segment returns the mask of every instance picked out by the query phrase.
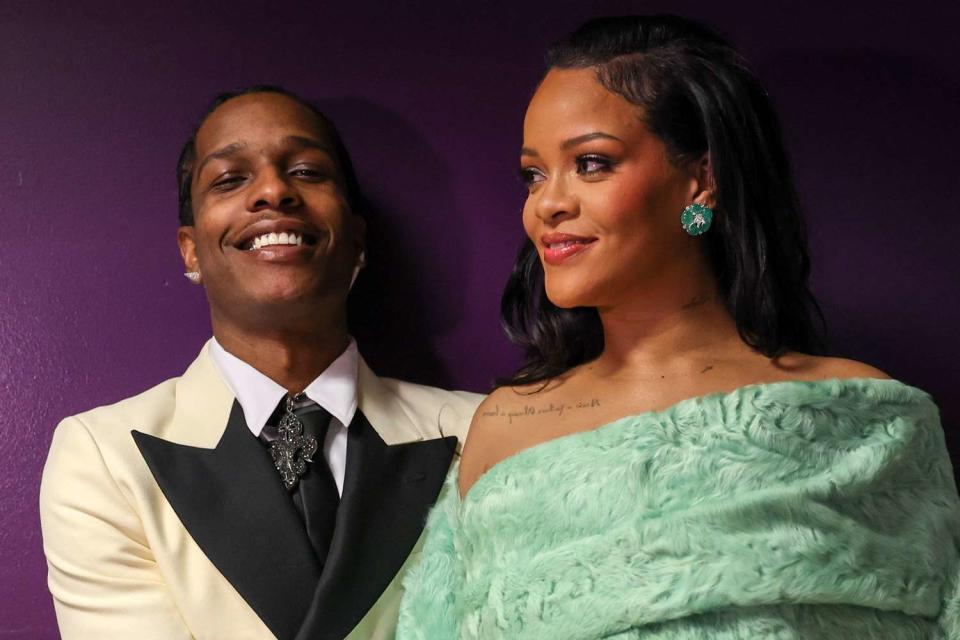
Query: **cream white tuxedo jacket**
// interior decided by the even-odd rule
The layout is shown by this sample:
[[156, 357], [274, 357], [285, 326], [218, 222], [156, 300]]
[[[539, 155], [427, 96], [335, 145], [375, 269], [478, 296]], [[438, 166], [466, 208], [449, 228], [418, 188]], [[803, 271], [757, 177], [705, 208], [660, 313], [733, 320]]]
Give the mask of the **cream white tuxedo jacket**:
[[57, 427], [43, 476], [40, 501], [44, 547], [49, 567], [49, 584], [63, 638], [67, 640], [129, 638], [138, 640], [312, 638], [392, 638], [400, 599], [400, 575], [417, 557], [416, 547], [427, 511], [437, 496], [458, 442], [462, 440], [480, 397], [376, 377], [361, 359], [358, 377], [359, 410], [348, 431], [346, 479], [330, 553], [321, 573], [303, 528], [263, 446], [247, 430], [240, 407], [215, 370], [206, 345], [183, 376], [165, 382], [140, 395], [66, 419]]

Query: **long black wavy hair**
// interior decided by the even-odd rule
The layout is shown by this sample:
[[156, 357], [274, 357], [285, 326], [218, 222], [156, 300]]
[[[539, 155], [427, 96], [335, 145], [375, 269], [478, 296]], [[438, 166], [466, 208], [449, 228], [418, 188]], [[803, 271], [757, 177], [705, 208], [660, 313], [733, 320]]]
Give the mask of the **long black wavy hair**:
[[[548, 69], [594, 69], [601, 85], [635, 105], [648, 128], [663, 141], [677, 165], [709, 154], [714, 179], [715, 215], [712, 228], [702, 237], [723, 301], [745, 343], [771, 358], [790, 351], [822, 354], [824, 326], [821, 311], [808, 287], [809, 263], [806, 231], [778, 118], [768, 95], [744, 59], [722, 36], [702, 24], [673, 15], [597, 17], [548, 49]], [[584, 307], [565, 309], [553, 305], [546, 296], [542, 266], [533, 243], [527, 240], [519, 251], [501, 301], [501, 321], [510, 339], [525, 349], [525, 364], [513, 375], [497, 382], [502, 385], [520, 385], [547, 381], [600, 355], [605, 341], [597, 309]]]

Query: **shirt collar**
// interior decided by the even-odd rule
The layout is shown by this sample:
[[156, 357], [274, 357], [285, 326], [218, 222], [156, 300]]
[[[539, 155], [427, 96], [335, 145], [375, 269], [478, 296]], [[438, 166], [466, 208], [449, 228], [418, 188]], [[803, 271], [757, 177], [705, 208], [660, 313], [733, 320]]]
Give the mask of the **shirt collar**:
[[[258, 436], [280, 401], [287, 393], [286, 389], [247, 363], [225, 350], [215, 338], [211, 340], [210, 353], [215, 366], [224, 381], [233, 393], [243, 410], [248, 427], [254, 435]], [[319, 376], [304, 389], [305, 395], [325, 409], [344, 426], [349, 426], [358, 407], [357, 382], [359, 355], [355, 340], [351, 337], [348, 346]]]

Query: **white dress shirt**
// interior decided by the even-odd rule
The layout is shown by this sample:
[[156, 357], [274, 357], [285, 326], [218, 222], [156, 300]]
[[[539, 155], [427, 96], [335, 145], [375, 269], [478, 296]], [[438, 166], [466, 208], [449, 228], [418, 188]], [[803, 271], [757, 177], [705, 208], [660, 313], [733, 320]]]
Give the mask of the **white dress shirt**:
[[[338, 491], [342, 496], [345, 472], [347, 441], [347, 429], [358, 407], [357, 382], [359, 355], [355, 341], [351, 338], [346, 350], [305, 388], [303, 393], [331, 414], [331, 422], [323, 446], [323, 454], [332, 472]], [[224, 382], [233, 393], [243, 410], [247, 425], [254, 436], [258, 437], [287, 390], [265, 375], [227, 351], [213, 338], [209, 351], [213, 361]]]

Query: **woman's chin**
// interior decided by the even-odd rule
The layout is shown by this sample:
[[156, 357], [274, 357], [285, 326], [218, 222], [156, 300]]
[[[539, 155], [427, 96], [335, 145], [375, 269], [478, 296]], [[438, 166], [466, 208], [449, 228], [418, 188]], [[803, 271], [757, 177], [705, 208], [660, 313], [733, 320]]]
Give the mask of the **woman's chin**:
[[555, 289], [548, 286], [545, 288], [547, 297], [553, 305], [559, 308], [568, 309], [579, 307], [588, 307], [597, 306], [595, 297], [582, 289], [565, 288], [559, 289]]

